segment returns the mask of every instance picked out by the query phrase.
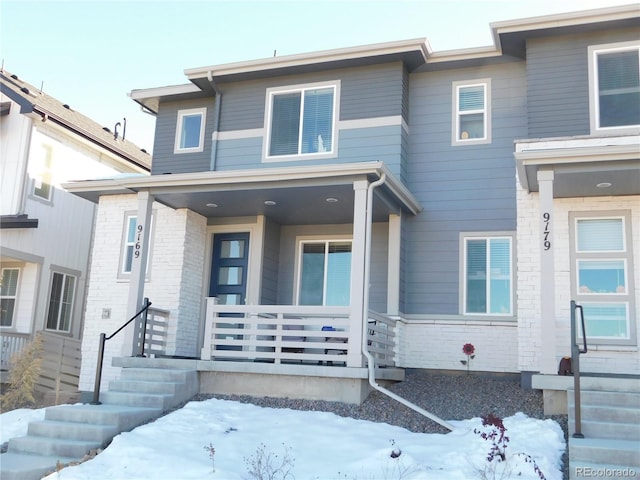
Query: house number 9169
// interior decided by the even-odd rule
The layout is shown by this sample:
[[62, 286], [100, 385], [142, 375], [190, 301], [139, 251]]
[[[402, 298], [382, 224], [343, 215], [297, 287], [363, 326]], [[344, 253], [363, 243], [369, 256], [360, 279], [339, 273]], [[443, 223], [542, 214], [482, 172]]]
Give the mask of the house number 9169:
[[551, 232], [550, 227], [550, 222], [551, 216], [549, 212], [544, 212], [543, 215], [544, 228], [543, 233], [543, 246], [545, 251], [548, 251], [551, 247], [551, 242], [549, 238]]
[[143, 226], [144, 225], [137, 225], [136, 230], [137, 228], [136, 244], [135, 242], [134, 249], [134, 255], [137, 259], [140, 255]]

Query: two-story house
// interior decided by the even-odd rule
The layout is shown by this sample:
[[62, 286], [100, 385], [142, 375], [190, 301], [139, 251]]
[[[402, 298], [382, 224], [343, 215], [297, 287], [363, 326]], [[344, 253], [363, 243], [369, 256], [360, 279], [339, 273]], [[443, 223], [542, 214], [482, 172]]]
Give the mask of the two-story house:
[[74, 179], [97, 178], [121, 173], [149, 174], [151, 156], [125, 139], [125, 119], [112, 132], [34, 86], [4, 70], [0, 74], [0, 142], [1, 192], [0, 215], [1, 307], [0, 322], [1, 364], [3, 375], [9, 370], [12, 355], [20, 351], [36, 332], [45, 332], [45, 349], [48, 355], [68, 346], [64, 360], [48, 358], [43, 364], [49, 375], [42, 385], [60, 388], [60, 382], [70, 390], [77, 390], [80, 360], [73, 350], [80, 351], [89, 261], [96, 208], [94, 204], [60, 189], [60, 184]]
[[[638, 332], [640, 297], [640, 203], [638, 11], [631, 6], [493, 23], [494, 46], [435, 53], [420, 39], [186, 69], [187, 84], [132, 91], [131, 98], [157, 114], [152, 175], [68, 184], [67, 189], [99, 204], [86, 310], [81, 390], [92, 391], [100, 333], [115, 330], [141, 307], [144, 296], [169, 315], [169, 326], [161, 337], [157, 356], [182, 358], [199, 371], [202, 392], [263, 394], [362, 401], [375, 381], [402, 379], [402, 368], [462, 370], [463, 344], [474, 344], [473, 371], [521, 373], [524, 382], [546, 390], [551, 404], [558, 385], [545, 383], [546, 376], [557, 378], [558, 364], [571, 351], [570, 302], [575, 299], [583, 308], [590, 351], [583, 359], [583, 371], [601, 375], [639, 375]], [[130, 330], [106, 346], [104, 382], [119, 375], [110, 358], [139, 353], [138, 334]], [[148, 360], [149, 364], [168, 365], [166, 360]]]

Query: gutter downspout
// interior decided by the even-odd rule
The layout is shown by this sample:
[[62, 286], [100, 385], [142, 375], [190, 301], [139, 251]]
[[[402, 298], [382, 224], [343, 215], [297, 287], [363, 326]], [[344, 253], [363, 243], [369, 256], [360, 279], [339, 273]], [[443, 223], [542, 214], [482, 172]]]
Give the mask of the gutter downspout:
[[447, 422], [405, 399], [377, 384], [375, 377], [375, 361], [372, 355], [368, 352], [367, 325], [369, 306], [370, 257], [371, 249], [372, 213], [373, 189], [385, 183], [386, 179], [386, 173], [382, 172], [379, 179], [373, 182], [369, 185], [367, 193], [366, 212], [365, 261], [363, 302], [362, 309], [363, 326], [362, 331], [362, 353], [367, 358], [368, 366], [368, 380], [371, 387], [410, 408], [420, 414], [430, 419], [451, 431], [456, 430], [453, 426]]
[[212, 147], [210, 167], [211, 172], [216, 170], [217, 155], [218, 133], [220, 122], [221, 103], [222, 97], [222, 93], [214, 81], [211, 69], [207, 74], [207, 78], [209, 82], [214, 90], [216, 96], [215, 113], [215, 121], [214, 130], [212, 134]]

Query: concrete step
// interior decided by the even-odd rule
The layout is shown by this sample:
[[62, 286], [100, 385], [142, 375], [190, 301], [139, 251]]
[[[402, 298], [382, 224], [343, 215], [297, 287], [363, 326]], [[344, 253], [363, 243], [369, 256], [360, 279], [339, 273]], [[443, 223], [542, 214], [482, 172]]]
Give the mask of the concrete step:
[[127, 431], [150, 420], [158, 417], [163, 412], [158, 408], [148, 408], [134, 407], [122, 405], [108, 405], [104, 404], [98, 405], [85, 404], [83, 405], [69, 405], [47, 408], [45, 412], [45, 420], [79, 423], [84, 423], [98, 425], [116, 425], [119, 431]]
[[75, 459], [65, 457], [53, 456], [32, 455], [19, 453], [7, 452], [1, 455], [1, 475], [2, 480], [35, 480], [40, 479], [45, 475], [56, 470], [57, 463], [64, 465], [75, 460]]
[[104, 443], [110, 440], [121, 431], [116, 425], [96, 424], [88, 424], [73, 422], [69, 422], [45, 420], [39, 421], [29, 422], [27, 435], [31, 436], [66, 439], [71, 439]]
[[197, 372], [191, 370], [173, 369], [151, 368], [122, 368], [120, 378], [122, 380], [137, 380], [163, 382], [186, 382], [190, 376], [197, 375]]
[[149, 381], [139, 380], [121, 380], [116, 380], [110, 381], [108, 391], [130, 392], [139, 393], [164, 394], [175, 395], [180, 393], [184, 388], [184, 382]]
[[104, 404], [151, 408], [159, 409], [163, 411], [168, 409], [174, 405], [174, 396], [167, 394], [160, 394], [140, 393], [113, 391], [102, 392], [100, 396], [100, 401]]
[[638, 474], [638, 468], [626, 467], [618, 465], [606, 464], [596, 464], [588, 462], [581, 462], [574, 464], [572, 462], [569, 473], [569, 480], [583, 480], [586, 478], [596, 478], [599, 480], [619, 480], [625, 478], [635, 478]]
[[[640, 424], [635, 423], [607, 422], [603, 422], [599, 421], [582, 419], [581, 424], [581, 431], [584, 436], [588, 438], [603, 438], [640, 441]], [[571, 414], [568, 418], [569, 433], [575, 432], [575, 423], [574, 418]]]
[[[618, 407], [603, 405], [581, 405], [581, 415], [583, 419], [603, 422], [622, 423], [640, 423], [640, 409], [625, 407]], [[574, 409], [572, 405], [568, 412], [569, 418], [574, 417]]]
[[569, 443], [569, 450], [570, 466], [574, 467], [582, 463], [587, 462], [597, 465], [617, 465], [623, 467], [640, 467], [640, 442], [636, 441], [611, 439], [591, 438], [577, 439], [570, 436]]
[[[591, 405], [623, 407], [640, 409], [640, 393], [636, 392], [623, 392], [605, 391], [581, 390], [580, 394], [582, 405]], [[573, 389], [569, 389], [567, 393], [568, 404], [570, 408], [574, 405], [575, 398]]]
[[102, 446], [102, 442], [68, 439], [33, 436], [25, 436], [23, 437], [16, 437], [9, 440], [7, 452], [36, 455], [65, 457], [75, 459], [80, 459], [91, 450]]

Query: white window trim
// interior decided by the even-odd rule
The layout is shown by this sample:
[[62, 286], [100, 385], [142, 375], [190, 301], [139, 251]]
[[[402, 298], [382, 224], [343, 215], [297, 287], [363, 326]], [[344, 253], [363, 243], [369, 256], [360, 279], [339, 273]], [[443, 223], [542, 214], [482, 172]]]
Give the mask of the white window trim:
[[[516, 233], [509, 231], [501, 231], [497, 232], [460, 232], [459, 241], [459, 314], [466, 319], [471, 319], [475, 318], [485, 320], [489, 317], [497, 317], [502, 320], [511, 319], [515, 320], [517, 311], [516, 298], [516, 244]], [[466, 252], [466, 244], [467, 240], [484, 240], [499, 239], [504, 237], [510, 241], [510, 291], [510, 296], [511, 312], [507, 313], [480, 313], [476, 312], [466, 313], [466, 307], [467, 294], [466, 283], [467, 257]]]
[[[55, 332], [70, 333], [72, 328], [75, 305], [76, 305], [76, 299], [78, 288], [79, 276], [71, 273], [59, 271], [52, 271], [51, 273], [49, 289], [49, 295], [47, 301], [47, 314], [45, 318], [45, 330]], [[70, 308], [71, 313], [71, 317], [69, 320], [69, 324], [68, 329], [52, 328], [48, 328], [48, 322], [50, 310], [51, 298], [53, 287], [53, 279], [56, 274], [63, 276], [63, 282], [66, 282], [67, 277], [71, 277], [74, 278], [74, 283], [72, 295], [72, 300]], [[61, 318], [62, 299], [57, 313], [56, 321], [57, 327], [59, 327]]]
[[[457, 81], [452, 83], [452, 146], [487, 144], [491, 143], [492, 139], [491, 114], [491, 104], [492, 100], [491, 89], [491, 78], [480, 79], [465, 81]], [[484, 86], [484, 109], [465, 113], [484, 113], [484, 136], [481, 138], [460, 139], [459, 124], [459, 92], [462, 87]]]
[[[52, 178], [49, 179], [49, 193], [48, 197], [44, 197], [36, 193], [37, 184], [38, 180], [42, 181], [42, 179], [32, 178], [29, 193], [30, 198], [45, 204], [51, 204], [53, 199], [53, 194], [54, 190]], [[40, 171], [35, 174], [42, 177], [48, 173], [51, 177], [53, 170], [52, 164], [53, 160], [53, 147], [50, 145], [41, 145], [42, 150], [43, 148], [45, 158], [41, 167]], [[47, 167], [47, 161], [49, 165]]]
[[[121, 238], [118, 268], [117, 279], [120, 281], [128, 281], [131, 276], [131, 272], [124, 271], [126, 260], [126, 250], [129, 243], [127, 239], [129, 220], [132, 216], [137, 218], [137, 211], [128, 211], [124, 213], [124, 219]], [[156, 211], [153, 210], [150, 221], [149, 242], [148, 254], [145, 278], [145, 281], [149, 281], [151, 269], [153, 248], [154, 228], [155, 223], [153, 219], [156, 215]]]
[[[338, 149], [338, 125], [341, 83], [339, 79], [331, 81], [292, 85], [278, 87], [266, 88], [265, 109], [263, 151], [262, 158], [264, 162], [275, 162], [319, 159], [336, 158]], [[325, 152], [316, 152], [300, 154], [271, 156], [269, 153], [271, 134], [271, 128], [273, 96], [279, 94], [301, 92], [308, 90], [331, 87], [334, 91], [332, 127], [332, 146], [331, 151]]]
[[0, 298], [5, 299], [14, 299], [14, 307], [13, 314], [11, 320], [11, 325], [6, 325], [0, 326], [0, 328], [6, 329], [15, 328], [15, 320], [16, 308], [18, 304], [18, 298], [20, 283], [20, 279], [22, 272], [21, 268], [17, 267], [12, 267], [8, 266], [4, 267], [0, 270], [0, 280], [4, 275], [4, 270], [18, 270], [18, 276], [16, 284], [16, 290], [15, 295], [7, 296], [1, 296]]
[[616, 134], [633, 133], [635, 134], [640, 133], [640, 125], [619, 126], [609, 127], [599, 127], [599, 120], [600, 115], [599, 108], [599, 98], [597, 64], [597, 55], [605, 53], [611, 53], [625, 51], [637, 50], [640, 56], [640, 41], [629, 41], [609, 44], [593, 45], [588, 47], [588, 67], [589, 101], [590, 125], [591, 134], [611, 132]]
[[[206, 126], [206, 107], [198, 108], [180, 110], [177, 113], [176, 133], [174, 147], [174, 154], [191, 153], [196, 153], [204, 151], [204, 141]], [[180, 145], [180, 140], [182, 136], [182, 131], [184, 123], [183, 118], [190, 115], [201, 115], [201, 126], [199, 136], [199, 142], [197, 147], [181, 148]]]
[[[587, 331], [587, 339], [589, 344], [608, 346], [634, 346], [638, 344], [637, 340], [635, 299], [634, 268], [632, 243], [630, 227], [631, 223], [631, 214], [627, 211], [585, 211], [577, 212], [569, 212], [570, 257], [572, 267], [570, 272], [571, 292], [572, 297], [579, 305], [599, 304], [604, 303], [625, 304], [627, 309], [627, 322], [629, 335], [629, 339], [620, 339], [616, 337], [604, 337], [590, 338]], [[591, 260], [625, 260], [625, 281], [626, 293], [609, 293], [605, 294], [580, 292], [578, 284], [578, 261]], [[577, 225], [579, 220], [595, 220], [622, 219], [624, 251], [617, 250], [593, 252], [589, 251], [578, 251], [578, 244]]]
[[[330, 243], [347, 242], [351, 244], [353, 249], [353, 236], [345, 236], [322, 235], [318, 236], [298, 236], [296, 239], [296, 250], [294, 270], [295, 272], [295, 279], [293, 305], [299, 305], [300, 288], [301, 284], [302, 264], [303, 245], [309, 243]], [[326, 287], [323, 292], [323, 307], [326, 302]], [[328, 259], [325, 254], [325, 267]], [[326, 274], [326, 267], [325, 269], [325, 276]]]

